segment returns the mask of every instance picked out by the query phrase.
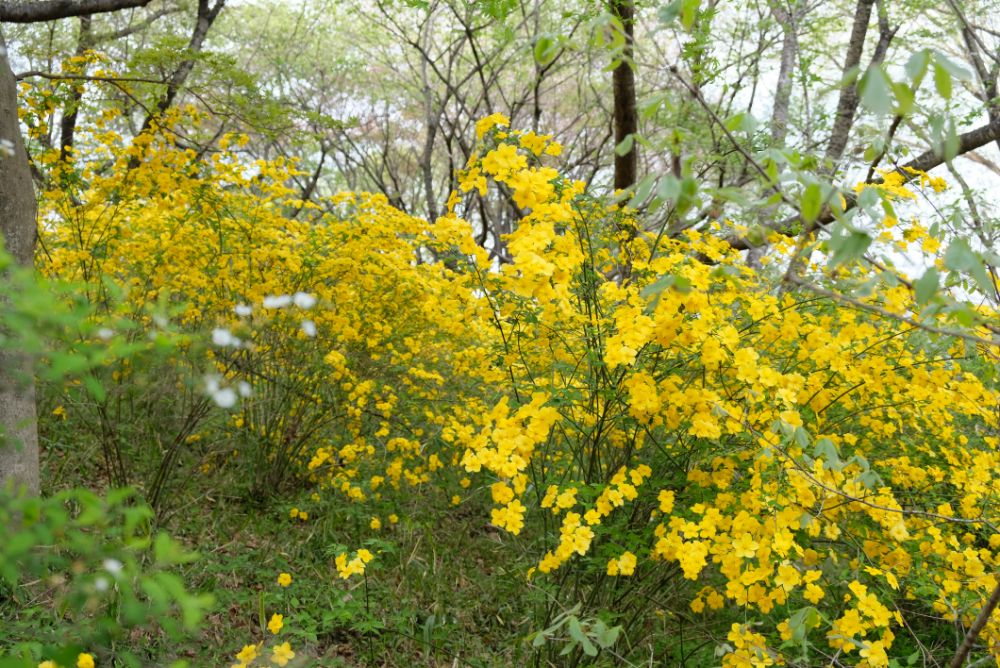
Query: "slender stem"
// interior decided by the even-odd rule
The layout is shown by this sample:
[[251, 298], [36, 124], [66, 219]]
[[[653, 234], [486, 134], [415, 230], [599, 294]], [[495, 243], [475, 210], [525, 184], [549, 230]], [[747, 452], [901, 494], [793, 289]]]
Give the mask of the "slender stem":
[[1000, 583], [998, 583], [986, 604], [982, 609], [970, 628], [969, 628], [961, 645], [958, 649], [948, 668], [961, 668], [979, 635], [988, 622], [993, 612], [997, 607], [1000, 602]]

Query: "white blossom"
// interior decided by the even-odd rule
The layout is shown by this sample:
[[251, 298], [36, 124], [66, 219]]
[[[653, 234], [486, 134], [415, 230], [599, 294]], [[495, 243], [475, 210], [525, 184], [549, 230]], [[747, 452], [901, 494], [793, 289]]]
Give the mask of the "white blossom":
[[317, 301], [316, 297], [311, 294], [299, 291], [293, 297], [294, 304], [298, 307], [304, 309], [310, 309], [315, 305]]
[[271, 295], [264, 298], [262, 303], [264, 308], [271, 309], [276, 309], [286, 307], [292, 303], [292, 297], [285, 295], [279, 295], [275, 296]]

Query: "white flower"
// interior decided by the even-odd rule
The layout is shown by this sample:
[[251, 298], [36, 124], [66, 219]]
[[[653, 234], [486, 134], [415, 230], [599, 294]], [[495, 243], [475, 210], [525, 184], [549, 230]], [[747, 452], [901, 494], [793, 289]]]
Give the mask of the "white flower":
[[232, 408], [237, 403], [237, 395], [235, 391], [230, 388], [222, 388], [212, 394], [212, 398], [219, 407], [224, 408]]
[[240, 396], [245, 398], [251, 396], [252, 392], [251, 385], [245, 381], [240, 381], [237, 385], [237, 389]]
[[97, 336], [101, 339], [106, 341], [110, 339], [114, 336], [114, 330], [107, 328], [102, 328], [97, 331]]
[[302, 292], [297, 292], [293, 297], [294, 304], [298, 307], [304, 309], [310, 309], [317, 303], [316, 297], [308, 293]]
[[306, 336], [311, 337], [315, 337], [317, 333], [317, 329], [315, 323], [309, 319], [301, 321], [301, 329]]
[[235, 306], [234, 310], [237, 315], [241, 317], [246, 317], [251, 315], [253, 310], [250, 306], [240, 303]]
[[214, 402], [221, 408], [232, 408], [237, 403], [237, 394], [233, 389], [226, 387], [221, 387], [218, 376], [208, 376], [205, 379], [207, 393], [211, 396]]
[[277, 296], [268, 296], [264, 298], [262, 303], [264, 308], [275, 309], [286, 307], [292, 303], [292, 297], [285, 295], [281, 295]]
[[107, 578], [101, 577], [97, 577], [94, 582], [95, 588], [98, 592], [103, 592], [107, 591], [109, 587], [109, 583]]
[[232, 345], [238, 345], [238, 339], [232, 335], [229, 331], [225, 329], [217, 328], [212, 331], [212, 341], [214, 345], [224, 347]]
[[119, 560], [111, 558], [103, 560], [103, 568], [116, 577], [120, 574], [123, 569], [123, 564]]

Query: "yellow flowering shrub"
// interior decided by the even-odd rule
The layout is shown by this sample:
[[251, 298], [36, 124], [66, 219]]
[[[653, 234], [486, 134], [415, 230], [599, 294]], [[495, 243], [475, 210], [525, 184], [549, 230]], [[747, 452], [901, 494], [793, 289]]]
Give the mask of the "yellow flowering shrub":
[[[775, 294], [723, 241], [694, 231], [675, 241], [642, 234], [628, 211], [612, 209], [539, 163], [536, 138], [488, 129], [480, 136], [480, 150], [460, 176], [462, 191], [482, 190], [484, 175], [529, 211], [506, 241], [514, 262], [480, 278], [495, 311], [498, 351], [517, 409], [504, 396], [477, 431], [460, 435], [465, 471], [493, 479], [494, 524], [518, 535], [534, 510], [563, 516], [545, 530], [547, 549], [532, 578], [570, 600], [602, 601], [620, 615], [651, 604], [630, 591], [680, 590], [696, 612], [738, 608], [745, 622], [729, 630], [725, 666], [783, 664], [785, 648], [812, 644], [856, 658], [860, 666], [886, 666], [897, 636], [918, 627], [923, 614], [970, 624], [998, 583], [1000, 536], [997, 529], [998, 394], [964, 369], [957, 353], [900, 323], [796, 293]], [[867, 298], [898, 312], [918, 308], [898, 290]], [[1000, 625], [990, 622], [983, 636], [996, 648]], [[879, 188], [902, 198], [903, 186], [888, 179]], [[572, 580], [558, 576], [567, 567], [577, 573]], [[633, 586], [614, 583], [631, 574]]]
[[[254, 495], [277, 494], [289, 479], [314, 486], [319, 494], [364, 505], [361, 515], [372, 534], [399, 521], [394, 500], [419, 494], [446, 509], [474, 496], [491, 505], [488, 520], [529, 555], [524, 574], [534, 588], [567, 608], [580, 602], [622, 624], [633, 648], [658, 632], [657, 610], [675, 610], [714, 630], [725, 666], [780, 666], [813, 646], [869, 667], [888, 666], [904, 634], [917, 634], [930, 616], [969, 625], [997, 585], [1000, 562], [998, 395], [964, 368], [959, 351], [900, 322], [796, 292], [776, 292], [719, 238], [695, 230], [676, 240], [646, 234], [632, 212], [599, 199], [545, 163], [562, 149], [548, 136], [517, 131], [498, 113], [476, 124], [477, 151], [460, 174], [445, 216], [429, 223], [397, 211], [381, 196], [350, 192], [315, 203], [300, 202], [288, 185], [294, 164], [241, 160], [237, 136], [205, 158], [180, 146], [171, 124], [192, 121], [190, 110], [131, 142], [97, 126], [88, 135], [102, 149], [72, 167], [48, 160], [56, 187], [43, 194], [41, 269], [48, 275], [81, 282], [99, 304], [113, 283], [139, 319], [158, 301], [174, 305], [178, 326], [193, 337], [211, 338], [209, 393], [230, 412], [209, 426], [229, 445], [204, 456], [205, 474], [232, 467], [248, 472]], [[512, 262], [493, 267], [454, 208], [461, 197], [499, 187], [524, 214], [505, 242]], [[334, 554], [326, 587], [364, 574], [375, 555], [366, 548]], [[864, 297], [895, 312], [918, 309], [902, 292]], [[295, 657], [288, 644], [273, 646], [271, 662], [283, 666]], [[908, 197], [904, 184], [888, 178], [878, 187], [891, 197]], [[235, 657], [242, 667], [257, 661], [262, 646], [248, 645]], [[993, 618], [981, 637], [1000, 648], [1000, 622]], [[295, 507], [289, 519], [305, 523], [311, 515]], [[277, 635], [283, 623], [279, 614], [268, 626]], [[553, 606], [535, 623], [548, 626]]]

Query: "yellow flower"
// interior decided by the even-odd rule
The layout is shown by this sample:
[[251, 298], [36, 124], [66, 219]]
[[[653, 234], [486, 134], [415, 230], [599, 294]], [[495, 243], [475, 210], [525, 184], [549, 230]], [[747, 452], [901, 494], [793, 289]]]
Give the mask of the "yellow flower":
[[372, 517], [369, 525], [372, 530], [379, 530], [382, 526], [381, 520], [377, 517]]
[[275, 613], [271, 618], [266, 627], [271, 631], [272, 634], [278, 634], [283, 627], [283, 615]]
[[527, 161], [525, 157], [519, 154], [514, 146], [507, 144], [503, 144], [486, 154], [482, 160], [482, 167], [485, 172], [498, 177], [505, 178], [511, 173], [516, 171], [523, 170], [527, 165]]
[[674, 492], [669, 490], [661, 490], [658, 495], [659, 507], [660, 511], [665, 514], [668, 514], [672, 512], [675, 500]]
[[53, 661], [47, 660], [38, 664], [38, 668], [58, 668], [57, 664]]
[[889, 666], [889, 660], [882, 641], [877, 641], [866, 645], [860, 652], [860, 656], [866, 658], [868, 665], [872, 668]]
[[283, 667], [295, 656], [295, 652], [291, 648], [289, 642], [285, 642], [274, 647], [272, 651], [271, 662]]
[[258, 657], [258, 645], [250, 645], [245, 645], [241, 651], [236, 655], [236, 659], [240, 662], [241, 665], [248, 665]]
[[476, 127], [475, 125], [477, 139], [482, 139], [489, 130], [496, 126], [509, 126], [509, 119], [504, 115], [500, 113], [494, 113], [476, 122]]
[[633, 553], [627, 551], [618, 558], [609, 561], [607, 567], [607, 574], [613, 576], [621, 575], [626, 576], [633, 575], [636, 567], [637, 559]]
[[280, 586], [285, 587], [289, 586], [292, 581], [292, 576], [287, 573], [280, 573], [277, 579], [277, 582]]
[[91, 654], [87, 653], [79, 653], [77, 660], [77, 668], [94, 668], [95, 664], [94, 658]]

